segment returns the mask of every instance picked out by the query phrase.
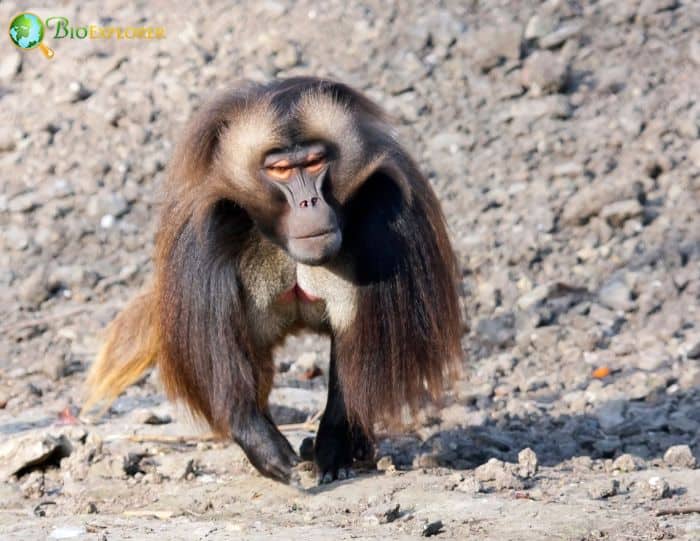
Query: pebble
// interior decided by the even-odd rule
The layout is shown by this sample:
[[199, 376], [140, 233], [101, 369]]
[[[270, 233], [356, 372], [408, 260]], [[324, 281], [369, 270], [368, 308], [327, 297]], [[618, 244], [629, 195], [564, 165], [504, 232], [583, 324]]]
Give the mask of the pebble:
[[692, 451], [689, 446], [684, 444], [685, 445], [678, 445], [668, 448], [663, 457], [666, 464], [673, 467], [684, 468], [688, 468], [692, 469], [696, 467], [696, 459]]
[[481, 483], [473, 477], [468, 477], [462, 481], [455, 486], [455, 490], [463, 493], [472, 495], [477, 494], [483, 491], [483, 487]]
[[612, 203], [629, 198], [636, 195], [637, 189], [635, 185], [624, 179], [611, 180], [613, 181], [599, 182], [585, 185], [568, 200], [563, 210], [562, 219], [565, 224], [576, 225], [584, 223], [590, 218], [600, 213], [603, 208]]
[[475, 469], [474, 473], [477, 481], [492, 481], [496, 479], [497, 475], [505, 470], [505, 463], [499, 459], [491, 458], [485, 463]]
[[616, 495], [619, 488], [619, 481], [615, 479], [605, 479], [605, 480], [593, 482], [588, 488], [588, 494], [590, 498], [598, 500], [605, 499]]
[[632, 299], [632, 293], [629, 287], [621, 280], [615, 279], [603, 285], [598, 294], [599, 301], [605, 306], [613, 310], [628, 311], [633, 309], [636, 306]]
[[657, 500], [667, 498], [671, 495], [670, 487], [667, 481], [658, 476], [655, 476], [650, 478], [643, 484], [645, 491], [652, 500]]
[[20, 212], [28, 213], [36, 209], [42, 205], [42, 203], [37, 192], [31, 190], [14, 197], [9, 201], [8, 210], [11, 212], [22, 213]]
[[376, 467], [378, 471], [389, 473], [395, 472], [396, 470], [392, 457], [388, 455], [380, 457], [376, 464]]
[[505, 59], [516, 60], [520, 58], [523, 32], [522, 26], [518, 24], [507, 24], [503, 25], [486, 27], [479, 30], [471, 36], [471, 40], [468, 45], [473, 62], [483, 70], [487, 71], [496, 66]]
[[488, 462], [476, 468], [474, 472], [474, 478], [476, 482], [484, 482], [493, 481], [497, 490], [516, 489], [520, 489], [524, 487], [524, 483], [518, 476], [514, 474], [515, 465], [505, 463], [499, 459], [491, 458]]
[[444, 532], [443, 525], [442, 521], [438, 520], [429, 523], [424, 527], [421, 533], [422, 537], [429, 537], [437, 535]]
[[553, 32], [556, 27], [557, 23], [556, 17], [545, 14], [535, 14], [529, 19], [525, 29], [524, 36], [526, 40], [532, 40], [541, 38]]
[[513, 315], [509, 313], [492, 319], [483, 319], [478, 322], [476, 328], [477, 336], [486, 344], [494, 346], [506, 346], [514, 340], [515, 336], [515, 319]]
[[559, 92], [565, 84], [567, 73], [567, 65], [553, 53], [549, 51], [536, 51], [525, 60], [521, 73], [521, 84], [530, 91], [533, 96], [540, 96], [546, 94], [550, 94]]
[[644, 464], [642, 460], [630, 454], [622, 454], [614, 460], [612, 465], [613, 469], [618, 470], [624, 472], [630, 472], [639, 470], [644, 468]]
[[49, 534], [49, 539], [54, 539], [58, 540], [65, 539], [71, 539], [79, 537], [84, 535], [88, 532], [84, 526], [61, 526], [53, 529]]
[[519, 472], [520, 477], [531, 478], [538, 472], [538, 459], [536, 454], [531, 448], [525, 448], [519, 452], [518, 456]]
[[495, 483], [495, 488], [498, 490], [522, 490], [525, 486], [523, 480], [508, 469], [504, 469], [496, 474]]
[[285, 70], [290, 69], [299, 64], [301, 57], [300, 52], [296, 44], [290, 42], [286, 42], [275, 51], [273, 55], [273, 65], [279, 70]]
[[581, 21], [573, 21], [564, 24], [552, 32], [540, 38], [539, 43], [540, 46], [545, 49], [554, 48], [560, 45], [569, 39], [574, 37], [581, 33], [584, 27], [584, 23]]
[[548, 96], [523, 100], [519, 100], [513, 103], [509, 109], [503, 114], [501, 119], [504, 121], [515, 119], [534, 119], [542, 117], [557, 119], [563, 119], [568, 117], [571, 113], [571, 107], [566, 96], [560, 95]]
[[621, 227], [629, 219], [642, 215], [644, 209], [637, 199], [628, 199], [612, 203], [602, 208], [601, 213], [601, 217], [614, 227]]
[[36, 430], [29, 433], [25, 433], [15, 436], [7, 437], [0, 445], [0, 479], [6, 479], [26, 468], [35, 468], [40, 469], [46, 460], [69, 456], [73, 450], [73, 445], [65, 433], [55, 434], [49, 433], [44, 430]]
[[18, 292], [20, 299], [31, 305], [38, 305], [49, 297], [49, 284], [46, 269], [42, 266], [37, 266], [28, 277], [23, 280], [19, 288]]
[[688, 359], [700, 359], [700, 337], [690, 342], [685, 346], [685, 354]]

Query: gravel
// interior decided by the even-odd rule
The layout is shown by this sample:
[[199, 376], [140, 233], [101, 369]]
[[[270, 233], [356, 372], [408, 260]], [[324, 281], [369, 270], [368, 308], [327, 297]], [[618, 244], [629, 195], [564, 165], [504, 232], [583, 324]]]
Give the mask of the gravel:
[[[10, 539], [44, 538], [63, 528], [107, 529], [107, 538], [220, 539], [232, 537], [325, 539], [339, 536], [415, 538], [426, 524], [441, 520], [440, 538], [518, 539], [565, 538], [697, 538], [693, 515], [653, 516], [657, 503], [680, 508], [700, 505], [700, 414], [700, 105], [697, 92], [700, 69], [699, 10], [696, 2], [664, 0], [580, 2], [465, 2], [385, 4], [329, 1], [321, 8], [310, 0], [196, 4], [186, 0], [169, 10], [109, 1], [64, 8], [71, 21], [121, 25], [139, 21], [166, 26], [169, 37], [156, 43], [45, 39], [57, 54], [49, 63], [36, 51], [6, 50], [0, 60], [0, 99], [5, 120], [0, 133], [0, 291], [0, 435], [16, 459], [2, 454], [0, 496], [9, 513], [0, 513], [0, 529]], [[165, 169], [184, 122], [211, 95], [244, 78], [259, 80], [299, 74], [333, 76], [356, 86], [381, 103], [396, 122], [396, 130], [434, 186], [442, 205], [459, 263], [461, 305], [464, 313], [463, 370], [444, 402], [425, 410], [408, 430], [388, 432], [377, 426], [379, 465], [358, 466], [359, 476], [318, 492], [292, 493], [257, 476], [235, 444], [208, 440], [180, 407], [168, 404], [154, 374], [129, 389], [96, 425], [63, 413], [79, 410], [85, 371], [97, 352], [105, 324], [150, 280], [154, 227]], [[280, 347], [271, 413], [279, 423], [302, 423], [322, 408], [326, 393], [329, 340], [300, 334]], [[380, 516], [400, 503], [401, 515], [389, 523], [362, 523], [362, 516]], [[56, 461], [54, 439], [64, 433], [72, 453]], [[14, 2], [1, 3], [0, 19], [6, 20], [24, 8]], [[100, 521], [76, 520], [93, 502]], [[288, 434], [295, 448], [312, 433], [294, 430]], [[82, 434], [60, 432], [77, 422]], [[456, 472], [463, 480], [446, 482]]]

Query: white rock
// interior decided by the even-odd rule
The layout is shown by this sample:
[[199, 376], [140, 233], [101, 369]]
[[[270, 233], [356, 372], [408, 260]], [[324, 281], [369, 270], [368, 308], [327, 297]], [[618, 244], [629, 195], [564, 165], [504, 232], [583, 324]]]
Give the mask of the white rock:
[[78, 537], [83, 535], [87, 533], [85, 527], [81, 526], [62, 526], [53, 529], [50, 533], [49, 536], [50, 539], [70, 539]]
[[669, 448], [664, 455], [664, 460], [669, 466], [673, 466], [681, 468], [695, 468], [696, 464], [696, 459], [688, 445], [677, 445]]

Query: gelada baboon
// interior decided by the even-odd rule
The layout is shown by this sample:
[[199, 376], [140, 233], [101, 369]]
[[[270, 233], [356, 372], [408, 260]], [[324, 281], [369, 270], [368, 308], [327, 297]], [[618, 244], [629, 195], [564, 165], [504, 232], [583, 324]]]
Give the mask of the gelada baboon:
[[353, 459], [371, 452], [374, 421], [397, 421], [406, 405], [415, 410], [426, 398], [436, 398], [461, 355], [456, 263], [439, 204], [426, 178], [396, 139], [384, 113], [372, 101], [342, 83], [312, 78], [294, 78], [231, 91], [198, 112], [170, 162], [155, 250], [155, 275], [151, 286], [127, 306], [109, 327], [108, 338], [89, 376], [90, 393], [86, 407], [104, 399], [113, 399], [156, 363], [169, 397], [182, 400], [220, 435], [234, 438], [260, 473], [286, 483], [299, 458], [271, 419], [267, 402], [273, 379], [273, 349], [289, 334], [305, 328], [332, 337], [328, 398], [312, 451], [321, 483], [347, 477]]

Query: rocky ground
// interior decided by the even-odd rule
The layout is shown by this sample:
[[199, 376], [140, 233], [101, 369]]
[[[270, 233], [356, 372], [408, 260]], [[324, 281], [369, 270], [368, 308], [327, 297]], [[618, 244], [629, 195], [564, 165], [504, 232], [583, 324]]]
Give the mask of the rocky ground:
[[[700, 539], [700, 309], [700, 3], [693, 0], [362, 2], [190, 2], [137, 4], [111, 0], [34, 10], [41, 16], [64, 15], [75, 25], [164, 25], [168, 38], [158, 42], [45, 40], [57, 53], [49, 62], [37, 51], [19, 52], [5, 39], [0, 58], [0, 246], [0, 503], [0, 539], [107, 539], [409, 539], [433, 535], [440, 539]], [[426, 412], [410, 433], [382, 435], [375, 465], [366, 465], [357, 479], [302, 491], [276, 484], [257, 476], [236, 446], [212, 441], [179, 410], [165, 402], [154, 375], [128, 390], [103, 419], [77, 420], [82, 384], [104, 326], [149, 277], [154, 220], [163, 169], [184, 122], [206, 97], [242, 78], [260, 80], [296, 74], [332, 75], [365, 91], [395, 116], [400, 136], [415, 153], [441, 198], [461, 265], [464, 315], [464, 373], [443, 405]], [[328, 343], [312, 335], [291, 339], [279, 353], [275, 413], [296, 446], [314, 426], [303, 423], [323, 406]], [[0, 3], [1, 21], [24, 9], [17, 2]]]

